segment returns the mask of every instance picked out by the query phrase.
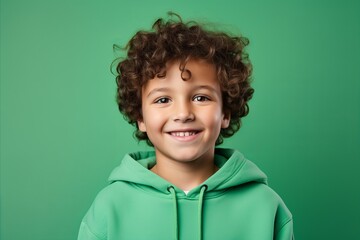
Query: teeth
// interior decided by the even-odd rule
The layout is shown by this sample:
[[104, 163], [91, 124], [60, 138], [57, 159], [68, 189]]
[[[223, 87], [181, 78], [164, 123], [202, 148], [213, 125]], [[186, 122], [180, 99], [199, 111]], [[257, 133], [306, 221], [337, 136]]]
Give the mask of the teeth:
[[171, 135], [179, 137], [185, 137], [190, 136], [195, 134], [197, 132], [172, 132]]

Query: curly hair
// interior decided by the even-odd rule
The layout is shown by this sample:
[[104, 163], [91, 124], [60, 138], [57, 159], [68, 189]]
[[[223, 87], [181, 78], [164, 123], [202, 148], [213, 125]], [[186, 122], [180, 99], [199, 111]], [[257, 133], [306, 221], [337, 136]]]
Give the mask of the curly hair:
[[216, 71], [222, 94], [223, 106], [224, 113], [230, 115], [230, 122], [229, 127], [221, 130], [215, 145], [221, 144], [224, 138], [231, 136], [240, 129], [241, 123], [241, 118], [247, 115], [249, 111], [248, 102], [252, 97], [254, 90], [250, 85], [251, 80], [252, 66], [247, 53], [243, 50], [249, 43], [247, 38], [239, 36], [231, 36], [224, 32], [207, 30], [205, 27], [193, 21], [184, 23], [178, 15], [171, 13], [169, 15], [174, 15], [178, 18], [165, 20], [160, 18], [154, 23], [150, 31], [138, 31], [131, 39], [123, 50], [127, 51], [127, 55], [124, 59], [119, 59], [116, 68], [117, 74], [116, 78], [117, 86], [117, 102], [120, 111], [128, 122], [136, 127], [134, 134], [138, 140], [146, 140], [149, 146], [153, 146], [146, 133], [139, 130], [137, 124], [137, 120], [142, 119], [142, 103], [141, 94], [142, 88], [147, 82], [147, 81], [156, 77], [164, 77], [166, 73], [165, 65], [170, 61], [176, 60], [180, 61], [180, 69], [183, 74], [186, 71], [185, 66], [190, 59], [198, 59], [204, 60], [215, 65]]

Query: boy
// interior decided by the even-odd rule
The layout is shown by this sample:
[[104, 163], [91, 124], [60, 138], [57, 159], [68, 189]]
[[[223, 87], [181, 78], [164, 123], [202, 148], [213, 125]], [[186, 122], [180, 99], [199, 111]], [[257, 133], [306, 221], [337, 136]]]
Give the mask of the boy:
[[136, 126], [136, 135], [139, 140], [145, 140], [154, 148], [155, 152], [137, 152], [126, 155], [119, 166], [111, 173], [109, 180], [112, 183], [100, 192], [81, 223], [78, 240], [147, 239], [182, 239], [186, 240], [197, 239], [215, 240], [224, 239], [267, 240], [267, 239], [288, 240], [293, 239], [292, 216], [278, 195], [266, 185], [266, 175], [238, 151], [228, 149], [214, 148], [226, 137], [232, 136], [240, 127], [240, 119], [248, 114], [248, 100], [252, 98], [253, 90], [250, 86], [250, 78], [252, 67], [244, 50], [248, 42], [244, 37], [231, 37], [224, 33], [207, 31], [194, 22], [183, 23], [179, 17], [178, 21], [160, 19], [154, 23], [152, 31], [139, 31], [130, 41], [127, 46], [127, 57], [117, 65], [117, 81], [118, 85], [117, 100], [120, 110], [131, 124]]

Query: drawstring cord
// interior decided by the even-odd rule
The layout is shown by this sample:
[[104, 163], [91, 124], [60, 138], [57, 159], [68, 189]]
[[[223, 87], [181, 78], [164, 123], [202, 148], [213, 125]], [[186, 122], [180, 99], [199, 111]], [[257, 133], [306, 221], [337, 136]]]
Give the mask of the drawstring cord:
[[205, 191], [208, 189], [207, 185], [203, 185], [201, 188], [199, 198], [198, 212], [199, 226], [199, 240], [202, 240], [203, 236], [202, 225], [203, 215], [202, 217], [203, 209], [203, 204]]
[[[206, 191], [208, 187], [207, 185], [203, 185], [200, 190], [198, 208], [198, 213], [199, 225], [198, 224], [199, 231], [199, 240], [202, 240], [203, 236], [202, 226], [203, 222], [202, 220], [203, 218], [203, 208], [204, 196]], [[176, 192], [173, 186], [169, 186], [167, 190], [171, 193], [173, 200], [174, 207], [175, 211], [175, 240], [178, 240], [179, 238], [178, 219], [178, 210], [177, 201]]]
[[170, 192], [173, 198], [173, 202], [175, 211], [175, 240], [178, 240], [179, 236], [178, 225], [178, 214], [177, 203], [177, 199], [175, 190], [173, 186], [169, 186], [167, 190]]

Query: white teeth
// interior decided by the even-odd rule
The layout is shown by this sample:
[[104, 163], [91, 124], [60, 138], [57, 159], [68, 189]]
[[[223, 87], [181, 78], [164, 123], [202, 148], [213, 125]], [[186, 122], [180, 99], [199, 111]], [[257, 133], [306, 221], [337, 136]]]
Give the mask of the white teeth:
[[171, 135], [179, 137], [185, 137], [190, 136], [195, 134], [195, 132], [172, 132]]

